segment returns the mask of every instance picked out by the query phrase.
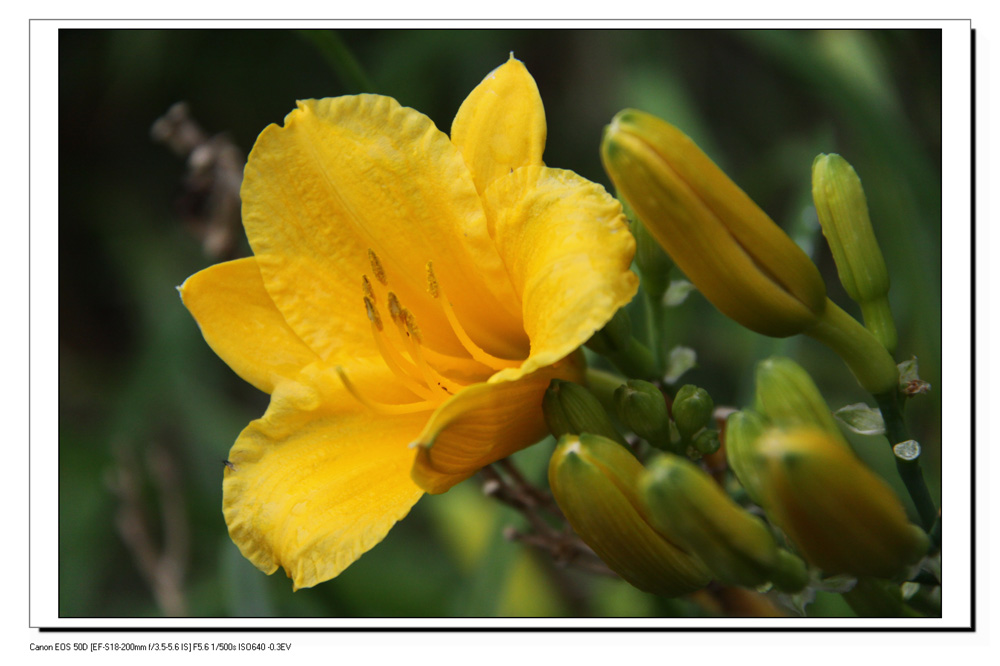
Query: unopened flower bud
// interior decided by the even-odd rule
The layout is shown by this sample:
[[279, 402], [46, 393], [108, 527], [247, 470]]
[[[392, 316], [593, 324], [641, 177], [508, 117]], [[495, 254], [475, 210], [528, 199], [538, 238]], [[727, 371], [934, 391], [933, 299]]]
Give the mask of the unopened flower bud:
[[663, 394], [654, 384], [641, 380], [630, 380], [625, 384], [621, 385], [614, 393], [615, 412], [621, 423], [628, 427], [639, 436], [657, 448], [666, 449], [670, 448], [670, 419]]
[[651, 233], [701, 293], [724, 314], [750, 329], [769, 336], [784, 337], [805, 331], [814, 324], [827, 305], [825, 286], [817, 268], [800, 248], [684, 134], [666, 122], [641, 111], [626, 109], [615, 115], [602, 140], [602, 161], [612, 181]]
[[808, 560], [828, 574], [867, 575], [890, 579], [908, 565], [917, 561], [928, 549], [929, 539], [921, 529], [909, 522], [902, 504], [890, 487], [851, 452], [826, 431], [817, 428], [769, 429], [755, 443], [752, 460], [758, 471], [764, 507], [773, 523], [779, 526]]
[[665, 596], [678, 596], [704, 587], [711, 578], [702, 561], [683, 550], [651, 526], [648, 513], [638, 495], [638, 482], [644, 468], [628, 450], [605, 438], [591, 435], [562, 437], [551, 459], [548, 473], [550, 486], [558, 504], [576, 533], [607, 565], [635, 587], [648, 592]]
[[759, 415], [749, 409], [732, 413], [727, 420], [725, 431], [725, 449], [728, 466], [732, 470], [752, 501], [761, 506], [763, 494], [756, 466], [753, 461], [753, 454], [757, 439], [761, 436], [765, 429], [765, 423]]
[[861, 182], [852, 166], [837, 154], [821, 155], [813, 161], [813, 198], [820, 224], [831, 250], [842, 285], [849, 296], [860, 305], [866, 326], [890, 353], [896, 348], [897, 336], [887, 296], [890, 282], [886, 265], [871, 224], [867, 202]]
[[708, 393], [704, 389], [689, 384], [681, 387], [676, 393], [672, 408], [673, 418], [682, 437], [686, 441], [692, 441], [697, 432], [711, 423], [714, 409], [714, 403]]
[[783, 357], [772, 357], [758, 363], [755, 371], [756, 389], [755, 409], [773, 425], [785, 428], [795, 426], [812, 425], [820, 428], [843, 441], [841, 433], [827, 404], [809, 374], [793, 360]]
[[693, 449], [703, 456], [708, 456], [714, 454], [720, 449], [721, 445], [718, 432], [713, 429], [706, 429], [699, 432], [693, 439], [692, 443]]
[[627, 443], [615, 427], [607, 413], [594, 395], [586, 388], [578, 384], [554, 378], [543, 396], [543, 413], [550, 432], [557, 437], [567, 434], [576, 434], [589, 433], [609, 438], [624, 446]]
[[641, 492], [655, 527], [673, 541], [702, 560], [716, 579], [726, 584], [755, 587], [769, 581], [778, 561], [778, 547], [764, 522], [738, 506], [707, 473], [686, 458], [665, 454], [652, 462], [640, 483]]

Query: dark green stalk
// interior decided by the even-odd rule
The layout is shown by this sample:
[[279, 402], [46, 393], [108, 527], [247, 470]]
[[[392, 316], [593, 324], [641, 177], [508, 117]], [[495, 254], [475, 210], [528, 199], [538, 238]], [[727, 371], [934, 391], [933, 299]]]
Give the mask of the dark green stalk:
[[[894, 448], [894, 454], [897, 470], [918, 512], [923, 528], [930, 531], [940, 517], [927, 488], [919, 462], [919, 455], [909, 457], [899, 456]], [[897, 391], [893, 390], [886, 393], [874, 396], [882, 414], [885, 425], [886, 436], [891, 447], [911, 439], [904, 421]]]

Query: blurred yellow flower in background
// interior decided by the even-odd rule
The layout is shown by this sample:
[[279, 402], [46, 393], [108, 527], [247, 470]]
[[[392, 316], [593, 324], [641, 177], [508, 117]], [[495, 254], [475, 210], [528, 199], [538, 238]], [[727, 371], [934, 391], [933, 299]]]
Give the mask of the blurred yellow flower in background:
[[242, 188], [243, 222], [254, 256], [213, 266], [187, 279], [179, 291], [212, 349], [245, 380], [272, 396], [268, 411], [239, 434], [225, 470], [223, 509], [231, 536], [246, 558], [267, 574], [283, 566], [297, 590], [333, 578], [382, 539], [424, 493], [441, 493], [489, 464], [541, 439], [547, 432], [540, 404], [551, 379], [582, 380], [582, 361], [573, 352], [635, 295], [639, 281], [629, 269], [635, 246], [618, 203], [599, 186], [570, 172], [543, 166], [546, 123], [537, 86], [523, 64], [512, 57], [477, 85], [458, 111], [449, 138], [425, 116], [385, 96], [365, 95], [301, 101], [280, 126], [271, 125], [261, 133], [248, 159]]

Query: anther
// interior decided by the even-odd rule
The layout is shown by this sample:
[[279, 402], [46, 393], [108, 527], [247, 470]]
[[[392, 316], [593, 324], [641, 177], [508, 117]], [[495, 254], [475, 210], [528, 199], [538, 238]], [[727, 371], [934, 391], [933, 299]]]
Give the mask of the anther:
[[432, 297], [436, 299], [439, 297], [439, 288], [437, 280], [433, 270], [433, 265], [431, 261], [426, 264], [426, 273], [428, 285], [428, 290]]
[[370, 282], [366, 275], [362, 275], [362, 285], [364, 296], [374, 302], [376, 300], [375, 298], [374, 291]]
[[375, 326], [380, 333], [383, 329], [383, 325], [380, 316], [371, 299], [365, 295], [364, 299], [367, 315], [370, 320]]
[[403, 309], [396, 295], [390, 291], [387, 298], [390, 315], [393, 320], [400, 323], [404, 323], [402, 316]]
[[368, 255], [374, 276], [383, 286], [387, 286], [388, 284], [387, 276], [380, 260], [376, 253], [370, 248], [368, 250]]
[[416, 323], [415, 318], [411, 311], [405, 308], [403, 308], [401, 315], [407, 330], [417, 342], [422, 344], [422, 335], [420, 330]]

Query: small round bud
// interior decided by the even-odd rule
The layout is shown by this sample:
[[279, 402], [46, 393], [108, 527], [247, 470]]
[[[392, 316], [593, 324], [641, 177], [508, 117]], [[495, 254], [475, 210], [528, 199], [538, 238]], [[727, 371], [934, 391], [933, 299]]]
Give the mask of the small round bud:
[[706, 390], [692, 385], [684, 385], [678, 391], [673, 402], [673, 418], [682, 437], [685, 441], [691, 441], [698, 432], [711, 423], [715, 405]]
[[652, 445], [662, 449], [670, 448], [670, 421], [663, 393], [654, 385], [642, 380], [630, 380], [625, 384], [621, 385], [614, 393], [615, 412], [621, 423], [629, 428]]

